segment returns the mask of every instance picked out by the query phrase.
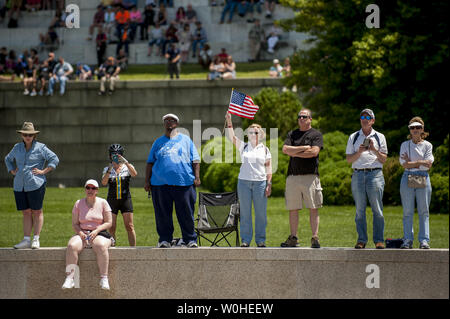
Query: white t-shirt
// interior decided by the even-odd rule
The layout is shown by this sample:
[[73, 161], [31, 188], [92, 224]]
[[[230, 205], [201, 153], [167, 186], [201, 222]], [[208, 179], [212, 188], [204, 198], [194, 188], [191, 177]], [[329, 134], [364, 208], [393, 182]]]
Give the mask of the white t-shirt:
[[[432, 153], [432, 149], [433, 147], [431, 143], [427, 141], [423, 141], [417, 144], [416, 144], [410, 140], [401, 143], [399, 162], [403, 165], [406, 162], [400, 157], [406, 153], [411, 161], [425, 160], [429, 160], [434, 163], [434, 157]], [[430, 169], [427, 167], [422, 165], [418, 168], [410, 168], [405, 170], [412, 171], [427, 171]]]
[[239, 140], [239, 150], [242, 162], [238, 178], [243, 180], [256, 181], [263, 181], [267, 179], [266, 172], [266, 168], [265, 163], [271, 158], [271, 154], [268, 148], [260, 142], [254, 149], [250, 143], [245, 143]]
[[[361, 155], [356, 161], [352, 163], [352, 169], [377, 168], [382, 168], [383, 164], [378, 161], [377, 157], [374, 153], [369, 150], [365, 150]], [[346, 154], [349, 155], [356, 153], [366, 137], [361, 128], [361, 130], [354, 133], [350, 135], [347, 145], [346, 150]], [[384, 135], [372, 129], [371, 133], [367, 137], [373, 141], [374, 146], [376, 150], [385, 154], [388, 154], [387, 143]], [[358, 138], [353, 145], [354, 136], [359, 132]], [[380, 143], [379, 145], [375, 137], [375, 133], [378, 136]]]

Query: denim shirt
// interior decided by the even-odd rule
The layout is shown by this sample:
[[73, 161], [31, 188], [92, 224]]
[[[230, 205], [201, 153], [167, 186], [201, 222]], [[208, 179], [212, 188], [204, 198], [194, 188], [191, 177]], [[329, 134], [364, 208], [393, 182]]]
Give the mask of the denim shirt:
[[14, 191], [20, 192], [25, 190], [26, 192], [35, 190], [41, 187], [46, 181], [45, 175], [34, 175], [31, 171], [35, 168], [42, 170], [45, 168], [45, 162], [47, 162], [49, 167], [55, 169], [59, 162], [57, 155], [49, 149], [47, 148], [45, 144], [35, 141], [33, 141], [31, 148], [27, 152], [24, 142], [17, 143], [5, 158], [5, 163], [9, 172], [18, 168], [18, 170], [14, 178]]

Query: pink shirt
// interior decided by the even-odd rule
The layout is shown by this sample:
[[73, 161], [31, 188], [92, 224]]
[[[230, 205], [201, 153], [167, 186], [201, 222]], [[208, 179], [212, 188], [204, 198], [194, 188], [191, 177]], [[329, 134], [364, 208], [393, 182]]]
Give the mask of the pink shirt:
[[85, 198], [78, 200], [73, 207], [72, 214], [78, 214], [78, 219], [80, 224], [80, 228], [86, 230], [94, 230], [100, 225], [104, 223], [103, 213], [107, 212], [111, 212], [111, 208], [106, 200], [98, 197], [96, 197], [95, 205], [91, 208], [87, 206], [87, 203]]

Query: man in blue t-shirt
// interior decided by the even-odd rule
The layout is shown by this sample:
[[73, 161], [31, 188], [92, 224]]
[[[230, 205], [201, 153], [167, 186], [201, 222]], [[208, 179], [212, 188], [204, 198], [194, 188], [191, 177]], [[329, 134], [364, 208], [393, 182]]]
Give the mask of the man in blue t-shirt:
[[200, 186], [200, 158], [193, 142], [188, 136], [178, 133], [177, 129], [179, 118], [173, 114], [166, 114], [163, 118], [165, 130], [165, 134], [156, 140], [153, 144], [148, 157], [147, 161], [145, 181], [145, 190], [151, 194], [155, 211], [155, 218], [157, 230], [159, 236], [158, 247], [163, 248], [169, 248], [172, 240], [174, 230], [172, 217], [173, 203], [175, 203], [175, 208], [178, 221], [181, 229], [183, 242], [188, 248], [197, 247], [197, 237], [194, 225], [194, 214], [196, 198], [196, 192], [195, 187]]

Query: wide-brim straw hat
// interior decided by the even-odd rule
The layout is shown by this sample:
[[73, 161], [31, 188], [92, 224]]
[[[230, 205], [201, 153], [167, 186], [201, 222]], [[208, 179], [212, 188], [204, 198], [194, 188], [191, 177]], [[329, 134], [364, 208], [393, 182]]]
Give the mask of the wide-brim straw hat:
[[17, 133], [30, 134], [37, 134], [41, 132], [34, 129], [34, 127], [33, 123], [29, 122], [24, 122], [21, 130], [17, 130]]

